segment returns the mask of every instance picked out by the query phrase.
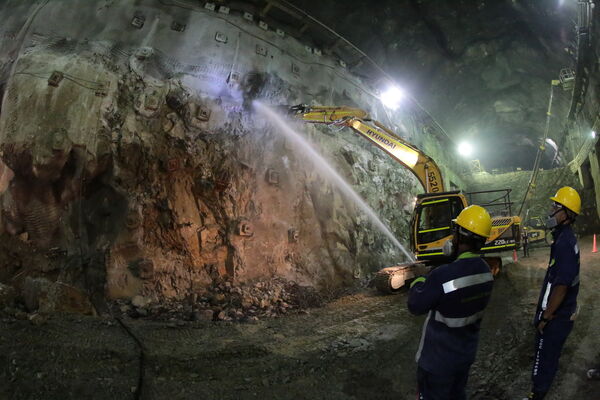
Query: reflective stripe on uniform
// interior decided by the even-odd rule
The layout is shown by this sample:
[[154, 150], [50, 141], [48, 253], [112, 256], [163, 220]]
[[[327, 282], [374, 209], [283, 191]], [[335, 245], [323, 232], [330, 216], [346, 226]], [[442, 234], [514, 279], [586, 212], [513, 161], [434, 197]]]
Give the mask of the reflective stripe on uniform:
[[433, 311], [429, 311], [429, 312], [423, 326], [422, 334], [419, 346], [415, 359], [418, 364], [423, 349], [424, 343], [427, 327], [428, 324]]
[[542, 305], [542, 310], [546, 310], [547, 306], [547, 304], [551, 289], [551, 283], [548, 283], [546, 289], [546, 291], [543, 298]]
[[444, 283], [443, 285], [444, 293], [449, 293], [459, 289], [471, 286], [488, 282], [493, 280], [492, 274], [488, 272], [472, 275], [471, 275], [455, 279]]
[[436, 311], [435, 320], [444, 324], [451, 328], [457, 328], [462, 327], [473, 324], [480, 320], [483, 316], [483, 311], [480, 311], [472, 315], [467, 317], [455, 318], [451, 318], [445, 317], [438, 311]]

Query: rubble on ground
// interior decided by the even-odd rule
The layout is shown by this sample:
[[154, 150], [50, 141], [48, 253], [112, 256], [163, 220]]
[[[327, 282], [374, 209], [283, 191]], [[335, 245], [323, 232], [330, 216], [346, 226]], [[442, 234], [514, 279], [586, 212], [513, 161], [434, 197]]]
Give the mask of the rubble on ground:
[[181, 300], [167, 299], [153, 299], [139, 295], [134, 297], [131, 301], [123, 299], [114, 301], [111, 306], [113, 315], [155, 320], [184, 321], [238, 321], [245, 322], [274, 317], [292, 313], [306, 313], [308, 308], [317, 307], [323, 304], [325, 298], [313, 288], [277, 278], [266, 281], [262, 281], [246, 284], [235, 284], [228, 280], [220, 280], [201, 293], [194, 293]]
[[0, 309], [7, 307], [11, 307], [14, 305], [16, 297], [16, 292], [14, 288], [10, 286], [6, 285], [0, 283]]

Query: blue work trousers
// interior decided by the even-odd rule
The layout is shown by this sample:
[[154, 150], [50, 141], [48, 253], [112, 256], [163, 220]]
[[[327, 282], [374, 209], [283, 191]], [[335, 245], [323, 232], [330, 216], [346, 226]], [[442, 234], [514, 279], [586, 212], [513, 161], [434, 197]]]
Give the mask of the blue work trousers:
[[542, 335], [537, 331], [535, 345], [535, 357], [532, 374], [533, 390], [535, 392], [544, 393], [548, 392], [559, 366], [559, 360], [563, 346], [567, 338], [573, 327], [573, 321], [567, 320], [551, 320], [544, 328]]
[[418, 400], [466, 400], [466, 388], [469, 371], [468, 369], [459, 373], [448, 375], [435, 375], [419, 367], [417, 371], [418, 393]]

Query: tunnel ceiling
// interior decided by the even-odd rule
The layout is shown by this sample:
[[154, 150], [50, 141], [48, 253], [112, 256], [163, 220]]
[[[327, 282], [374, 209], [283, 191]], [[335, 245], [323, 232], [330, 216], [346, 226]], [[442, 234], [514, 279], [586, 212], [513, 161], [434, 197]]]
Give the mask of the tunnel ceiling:
[[[486, 169], [531, 168], [539, 142], [544, 133], [551, 80], [557, 79], [561, 68], [574, 66], [575, 37], [574, 32], [575, 2], [567, 0], [539, 1], [496, 0], [492, 1], [456, 1], [384, 0], [376, 2], [292, 0], [293, 4], [325, 23], [363, 50], [387, 71], [441, 123], [455, 141], [470, 140], [476, 149], [474, 156]], [[556, 95], [555, 110], [568, 108], [569, 94]], [[561, 146], [560, 120], [555, 118], [550, 135]], [[549, 167], [554, 154], [548, 153], [542, 166]]]

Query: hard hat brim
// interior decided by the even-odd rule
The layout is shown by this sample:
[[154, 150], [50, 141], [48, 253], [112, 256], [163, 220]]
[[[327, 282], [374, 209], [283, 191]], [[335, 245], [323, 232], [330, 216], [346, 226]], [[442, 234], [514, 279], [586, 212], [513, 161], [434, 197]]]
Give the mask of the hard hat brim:
[[558, 199], [554, 196], [553, 196], [549, 199], [557, 203], [562, 205], [564, 207], [572, 212], [573, 212], [578, 215], [579, 215], [579, 212], [577, 212], [568, 207], [564, 204]]

